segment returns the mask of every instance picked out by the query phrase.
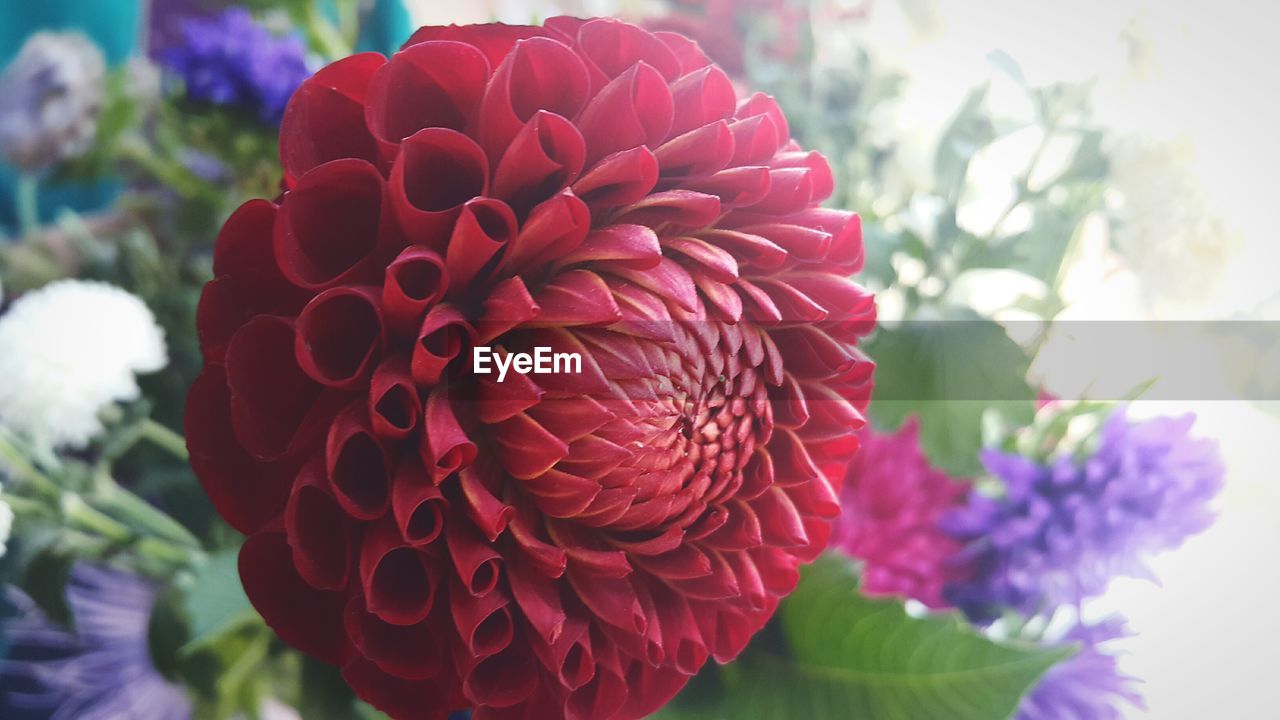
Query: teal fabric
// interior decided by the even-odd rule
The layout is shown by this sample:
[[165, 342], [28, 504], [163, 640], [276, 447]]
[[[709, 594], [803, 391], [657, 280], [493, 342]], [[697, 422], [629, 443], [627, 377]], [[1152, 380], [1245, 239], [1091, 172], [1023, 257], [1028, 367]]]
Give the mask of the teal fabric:
[[142, 0], [9, 0], [0, 16], [0, 64], [6, 64], [15, 55], [28, 35], [39, 30], [80, 30], [100, 45], [110, 65], [118, 64], [127, 58], [137, 46], [142, 20]]
[[[0, 14], [0, 66], [6, 65], [17, 53], [28, 35], [41, 30], [81, 31], [101, 47], [109, 65], [116, 66], [137, 50], [142, 22], [143, 0], [9, 0]], [[81, 211], [90, 211], [109, 205], [119, 192], [119, 180], [105, 179], [97, 182], [52, 185], [42, 182], [40, 197], [41, 218], [47, 220], [65, 207]], [[13, 199], [15, 171], [0, 161], [0, 227], [10, 231], [16, 221]]]
[[360, 51], [375, 51], [388, 55], [398, 50], [411, 34], [413, 29], [409, 13], [402, 0], [375, 0], [374, 4], [363, 20], [356, 49]]
[[[373, 51], [388, 55], [398, 50], [411, 34], [413, 29], [410, 15], [403, 0], [374, 0], [372, 6], [364, 13], [355, 50], [360, 51]], [[335, 0], [325, 0], [325, 11], [332, 21], [337, 21], [338, 13]]]

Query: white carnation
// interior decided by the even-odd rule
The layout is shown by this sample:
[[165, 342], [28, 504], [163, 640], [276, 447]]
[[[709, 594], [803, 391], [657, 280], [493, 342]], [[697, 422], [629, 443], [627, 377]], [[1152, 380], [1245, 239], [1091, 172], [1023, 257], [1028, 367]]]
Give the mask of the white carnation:
[[45, 451], [64, 446], [82, 447], [103, 429], [98, 413], [111, 402], [135, 400], [140, 393], [134, 374], [158, 371], [168, 363], [163, 333], [149, 309], [138, 297], [111, 285], [93, 281], [62, 280], [20, 297], [0, 320], [0, 423]]

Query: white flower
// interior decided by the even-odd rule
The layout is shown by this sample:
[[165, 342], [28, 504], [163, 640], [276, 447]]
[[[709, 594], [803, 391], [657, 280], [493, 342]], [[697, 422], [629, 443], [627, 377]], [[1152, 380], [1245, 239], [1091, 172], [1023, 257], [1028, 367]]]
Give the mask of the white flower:
[[1190, 310], [1216, 292], [1232, 259], [1242, 246], [1240, 233], [1223, 214], [1202, 181], [1192, 145], [1187, 139], [1153, 140], [1133, 135], [1117, 137], [1109, 146], [1113, 187], [1121, 196], [1113, 238], [1116, 248], [1140, 279], [1142, 290], [1153, 307]]
[[7, 542], [10, 537], [14, 515], [12, 509], [4, 500], [0, 499], [0, 557], [3, 557], [7, 551]]
[[0, 320], [0, 423], [45, 451], [65, 446], [82, 447], [103, 429], [98, 414], [110, 402], [135, 400], [140, 394], [134, 374], [158, 371], [168, 363], [163, 333], [149, 309], [139, 298], [117, 287], [98, 282], [63, 279], [20, 297]]

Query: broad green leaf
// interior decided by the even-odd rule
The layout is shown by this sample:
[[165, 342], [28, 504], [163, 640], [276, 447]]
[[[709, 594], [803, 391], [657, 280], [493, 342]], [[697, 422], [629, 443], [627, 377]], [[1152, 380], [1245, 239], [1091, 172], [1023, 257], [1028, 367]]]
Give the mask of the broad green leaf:
[[908, 615], [899, 601], [870, 599], [860, 594], [854, 569], [847, 560], [829, 554], [805, 570], [798, 590], [785, 601], [778, 617], [785, 647], [780, 650], [763, 649], [755, 642], [737, 663], [701, 676], [658, 717], [667, 720], [997, 720], [1011, 716], [1022, 697], [1052, 665], [1068, 656], [1071, 650], [991, 641], [952, 614], [915, 617]]
[[185, 592], [185, 606], [190, 624], [190, 639], [183, 650], [188, 652], [198, 649], [215, 640], [220, 634], [236, 629], [258, 617], [243, 590], [238, 571], [238, 550], [232, 549], [212, 554], [196, 571], [192, 582]]
[[978, 452], [982, 445], [982, 421], [984, 413], [997, 412], [1016, 425], [1030, 421], [1034, 411], [1034, 391], [1025, 380], [1029, 360], [1022, 348], [1012, 341], [1000, 325], [965, 308], [944, 308], [935, 319], [910, 319], [895, 327], [881, 327], [866, 348], [877, 364], [875, 395], [871, 404], [872, 419], [880, 429], [896, 429], [912, 414], [920, 417], [922, 444], [927, 455], [939, 467], [954, 475], [971, 475], [979, 470]]

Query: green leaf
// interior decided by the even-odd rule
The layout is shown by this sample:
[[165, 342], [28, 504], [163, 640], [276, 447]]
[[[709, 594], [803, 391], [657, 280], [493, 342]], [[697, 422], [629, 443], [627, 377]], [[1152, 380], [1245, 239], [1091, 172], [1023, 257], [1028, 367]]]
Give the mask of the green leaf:
[[882, 327], [868, 344], [867, 351], [877, 364], [875, 397], [871, 405], [872, 420], [882, 429], [896, 429], [912, 414], [920, 417], [922, 447], [933, 463], [954, 475], [972, 475], [979, 470], [978, 452], [982, 446], [982, 424], [984, 413], [998, 412], [1013, 426], [1028, 423], [1034, 413], [1034, 391], [1025, 380], [1029, 360], [1023, 349], [1009, 338], [1002, 326], [966, 308], [942, 308], [937, 319], [910, 319], [895, 327]]
[[858, 593], [858, 581], [850, 562], [830, 554], [804, 570], [800, 587], [782, 606], [778, 623], [786, 645], [782, 652], [764, 650], [753, 644], [739, 661], [695, 682], [657, 717], [668, 720], [988, 720], [1010, 717], [1021, 698], [1052, 665], [1070, 656], [1070, 649], [995, 642], [978, 633], [954, 614], [911, 617], [899, 601], [870, 599]]
[[191, 652], [201, 648], [214, 641], [222, 634], [239, 628], [258, 617], [243, 590], [238, 572], [238, 550], [232, 549], [210, 555], [205, 563], [196, 570], [193, 581], [185, 591], [185, 606], [190, 623], [190, 639], [184, 647], [184, 652]]
[[976, 153], [995, 139], [996, 131], [991, 120], [983, 109], [989, 86], [984, 84], [971, 90], [939, 141], [934, 163], [934, 173], [937, 193], [954, 204], [958, 200], [969, 165]]

